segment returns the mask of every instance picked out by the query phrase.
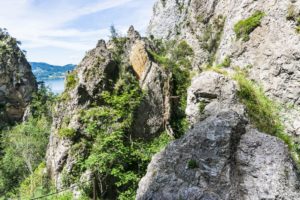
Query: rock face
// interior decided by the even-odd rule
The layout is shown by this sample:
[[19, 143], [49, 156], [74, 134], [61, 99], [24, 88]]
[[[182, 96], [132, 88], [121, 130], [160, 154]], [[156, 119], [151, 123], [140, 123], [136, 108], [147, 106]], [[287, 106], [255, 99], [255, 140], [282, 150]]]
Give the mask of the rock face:
[[[130, 27], [127, 37], [120, 39], [124, 43], [120, 44], [113, 40], [106, 43], [102, 40], [99, 41], [95, 49], [88, 52], [82, 61], [73, 72], [68, 75], [66, 79], [66, 87], [65, 91], [62, 95], [61, 100], [57, 105], [55, 111], [50, 139], [47, 151], [47, 168], [53, 180], [55, 181], [57, 188], [61, 188], [64, 174], [70, 172], [77, 161], [75, 156], [72, 153], [72, 147], [76, 146], [78, 141], [62, 137], [58, 134], [60, 129], [65, 128], [73, 130], [78, 138], [84, 138], [88, 137], [85, 132], [85, 125], [80, 119], [80, 112], [88, 108], [92, 105], [101, 105], [101, 100], [99, 103], [99, 95], [105, 90], [112, 90], [115, 82], [119, 75], [119, 70], [131, 70], [139, 81], [141, 87], [146, 93], [143, 101], [138, 109], [134, 118], [133, 131], [132, 137], [141, 138], [152, 138], [161, 132], [163, 128], [164, 106], [164, 98], [163, 91], [165, 74], [160, 66], [149, 58], [146, 49], [151, 47], [151, 42], [145, 38], [141, 38], [139, 34], [135, 31], [133, 27]], [[86, 179], [89, 172], [82, 173], [82, 179]], [[121, 61], [117, 61], [115, 57], [117, 53]]]
[[192, 81], [191, 85], [188, 90], [188, 96], [186, 112], [187, 117], [191, 125], [192, 125], [207, 117], [217, 113], [223, 110], [234, 110], [243, 116], [244, 110], [243, 106], [239, 103], [237, 95], [237, 91], [238, 87], [236, 83], [228, 77], [218, 73], [211, 71], [201, 73], [200, 75], [194, 77]]
[[147, 173], [140, 181], [136, 199], [140, 200], [159, 199], [165, 200], [174, 199], [204, 200], [247, 199], [296, 199], [300, 198], [298, 175], [288, 149], [284, 142], [272, 136], [260, 132], [253, 128], [247, 119], [244, 106], [240, 104], [237, 97], [238, 87], [236, 83], [228, 77], [212, 71], [205, 71], [194, 78], [188, 92], [188, 97], [186, 114], [193, 128], [186, 135], [170, 144], [161, 152], [155, 155], [148, 167]]
[[[267, 1], [231, 0], [209, 0], [205, 1], [191, 0], [166, 0], [164, 1], [158, 0], [154, 7], [154, 13], [149, 26], [149, 34], [159, 38], [170, 39], [186, 39], [189, 44], [193, 47], [196, 55], [194, 66], [195, 69], [201, 68], [202, 64], [213, 61], [216, 64], [222, 63], [225, 57], [231, 57], [231, 66], [251, 67], [250, 73], [250, 77], [262, 86], [267, 95], [283, 104], [292, 106], [299, 107], [300, 103], [300, 86], [299, 82], [300, 76], [300, 61], [299, 57], [300, 53], [300, 39], [299, 35], [296, 31], [296, 22], [289, 19], [289, 15], [297, 15], [300, 8], [300, 1], [283, 0], [281, 1], [273, 0]], [[236, 23], [251, 16], [254, 12], [259, 10], [265, 13], [260, 26], [255, 29], [250, 35], [250, 40], [245, 42], [237, 39], [234, 29]], [[289, 115], [295, 111], [290, 110], [282, 114], [283, 117], [291, 120], [285, 120], [286, 127], [291, 127], [286, 130], [291, 134], [300, 134], [298, 129], [292, 124], [297, 124], [300, 114]], [[216, 37], [218, 32], [222, 33], [220, 37]], [[221, 18], [223, 18], [224, 22], [219, 24]]]
[[31, 70], [31, 67], [27, 61], [24, 54], [18, 46], [16, 39], [11, 37], [5, 30], [0, 30], [0, 127], [4, 126], [4, 125], [18, 121], [22, 119], [24, 112], [32, 97], [32, 93], [36, 91], [37, 87], [36, 80]]
[[146, 176], [140, 181], [136, 199], [140, 200], [145, 199], [175, 199], [203, 200], [248, 199], [296, 199], [300, 198], [300, 194], [298, 190], [299, 181], [289, 155], [286, 145], [281, 141], [271, 136], [266, 135], [250, 128], [245, 130], [246, 123], [237, 113], [230, 111], [228, 112], [221, 112], [199, 123], [182, 138], [172, 143], [164, 150], [160, 153], [154, 156], [149, 166]]

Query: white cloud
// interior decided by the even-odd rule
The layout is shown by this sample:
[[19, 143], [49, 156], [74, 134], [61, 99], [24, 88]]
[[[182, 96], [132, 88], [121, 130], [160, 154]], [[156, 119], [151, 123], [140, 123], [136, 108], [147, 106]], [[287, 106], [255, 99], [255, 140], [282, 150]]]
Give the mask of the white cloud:
[[[106, 38], [109, 34], [108, 27], [104, 29], [95, 28], [90, 30], [81, 29], [66, 26], [67, 23], [88, 15], [134, 2], [141, 1], [150, 1], [148, 0], [0, 0], [0, 27], [7, 28], [11, 34], [23, 43], [22, 48], [26, 49], [30, 60], [31, 56], [31, 50], [37, 48], [52, 47], [85, 52], [87, 50], [95, 46], [96, 41], [101, 38]], [[117, 26], [123, 33], [128, 27]], [[137, 18], [141, 25], [144, 20], [143, 17]]]
[[[44, 45], [55, 46], [62, 48], [72, 48], [74, 45], [80, 48], [86, 48], [86, 45], [74, 44], [75, 41], [76, 44], [76, 38], [91, 37], [100, 36], [107, 32], [104, 30], [81, 31], [74, 29], [67, 29], [63, 27], [66, 22], [79, 18], [79, 17], [101, 11], [106, 9], [115, 7], [129, 2], [133, 0], [117, 0], [93, 1], [96, 3], [90, 3], [84, 6], [79, 3], [72, 3], [72, 0], [64, 1], [62, 3], [51, 9], [35, 7], [33, 0], [11, 0], [7, 1], [0, 1], [0, 26], [7, 28], [12, 35], [30, 46], [28, 47]], [[68, 42], [62, 41], [64, 37], [74, 37], [74, 41]], [[52, 37], [56, 37], [55, 39], [51, 39]], [[83, 0], [82, 2], [87, 2]]]

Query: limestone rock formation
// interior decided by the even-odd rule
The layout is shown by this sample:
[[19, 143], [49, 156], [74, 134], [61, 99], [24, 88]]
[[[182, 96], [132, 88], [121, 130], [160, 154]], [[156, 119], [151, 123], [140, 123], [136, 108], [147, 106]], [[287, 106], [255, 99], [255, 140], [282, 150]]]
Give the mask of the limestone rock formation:
[[[101, 106], [101, 101], [100, 94], [104, 91], [112, 90], [121, 70], [127, 70], [135, 74], [141, 88], [146, 91], [145, 96], [134, 118], [132, 130], [132, 137], [139, 138], [152, 138], [161, 132], [163, 128], [164, 102], [163, 88], [164, 86], [164, 72], [159, 65], [150, 59], [147, 53], [147, 48], [151, 48], [151, 43], [148, 39], [140, 37], [139, 33], [135, 31], [133, 27], [130, 27], [127, 37], [112, 40], [107, 43], [101, 39], [95, 48], [88, 52], [76, 69], [68, 74], [65, 81], [66, 88], [61, 97], [60, 101], [56, 106], [50, 139], [47, 151], [47, 168], [57, 188], [62, 188], [64, 174], [68, 174], [72, 170], [75, 163], [77, 162], [76, 157], [72, 153], [72, 148], [79, 142], [77, 138], [89, 138], [85, 131], [85, 125], [80, 119], [80, 112], [87, 109], [92, 105]], [[67, 129], [73, 132], [76, 136], [69, 138], [62, 137], [59, 133], [61, 129]], [[86, 172], [81, 174], [83, 180], [88, 179], [85, 174], [90, 174], [87, 170]], [[84, 147], [80, 153], [85, 154]]]
[[283, 142], [276, 138], [259, 132], [252, 128], [245, 129], [246, 124], [242, 117], [235, 112], [231, 111], [218, 113], [197, 124], [182, 138], [172, 143], [164, 150], [160, 153], [154, 156], [148, 168], [146, 176], [140, 181], [136, 199], [140, 200], [149, 199], [165, 200], [170, 199], [175, 200], [184, 199], [195, 200], [258, 199], [296, 199], [300, 198], [300, 194], [298, 190], [299, 185], [299, 181], [286, 146]]
[[[194, 67], [196, 69], [200, 68], [206, 63], [217, 65], [223, 62], [226, 57], [231, 58], [231, 67], [251, 68], [250, 73], [250, 77], [262, 86], [265, 92], [273, 99], [289, 107], [294, 107], [298, 108], [300, 104], [300, 86], [299, 82], [300, 76], [300, 50], [299, 46], [300, 42], [300, 37], [296, 30], [296, 20], [289, 20], [298, 16], [300, 6], [300, 2], [288, 0], [279, 1], [275, 0], [263, 1], [236, 0], [232, 1], [226, 0], [222, 1], [216, 0], [201, 1], [195, 0], [158, 0], [154, 7], [154, 13], [149, 26], [149, 34], [159, 38], [170, 39], [185, 39], [193, 48], [195, 52]], [[244, 41], [238, 39], [234, 29], [235, 24], [251, 16], [256, 11], [262, 11], [264, 15], [259, 26], [249, 34], [249, 41]], [[288, 133], [299, 135], [299, 130], [292, 125], [297, 124], [300, 117], [299, 111], [291, 116], [291, 113], [295, 113], [292, 108], [287, 111], [282, 113], [285, 123]]]
[[244, 110], [243, 105], [240, 104], [237, 95], [238, 85], [232, 80], [230, 78], [218, 73], [212, 71], [208, 71], [204, 72], [193, 78], [191, 85], [188, 90], [188, 96], [186, 112], [187, 117], [191, 125], [192, 125], [207, 117], [217, 113], [223, 110], [234, 110], [243, 116]]
[[27, 61], [23, 52], [18, 46], [17, 40], [9, 35], [6, 31], [1, 29], [0, 32], [0, 128], [8, 123], [12, 123], [21, 120], [28, 104], [30, 102], [33, 92], [35, 92], [37, 88], [36, 80], [31, 70], [31, 67]]

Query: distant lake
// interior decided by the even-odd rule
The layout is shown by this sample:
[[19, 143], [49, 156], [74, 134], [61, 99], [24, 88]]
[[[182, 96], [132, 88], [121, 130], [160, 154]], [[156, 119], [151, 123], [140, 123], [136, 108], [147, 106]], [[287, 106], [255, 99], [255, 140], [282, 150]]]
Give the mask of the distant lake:
[[47, 86], [51, 89], [53, 93], [58, 94], [62, 93], [64, 90], [64, 79], [56, 79], [52, 80], [44, 80], [46, 86]]

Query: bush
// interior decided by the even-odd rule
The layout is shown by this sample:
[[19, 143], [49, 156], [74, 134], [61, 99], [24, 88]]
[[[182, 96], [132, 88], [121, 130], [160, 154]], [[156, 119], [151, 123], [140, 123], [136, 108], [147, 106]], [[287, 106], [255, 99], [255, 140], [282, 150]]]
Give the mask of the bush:
[[234, 30], [238, 39], [242, 38], [242, 40], [246, 42], [247, 41], [251, 38], [249, 36], [252, 31], [253, 31], [259, 26], [260, 26], [262, 18], [266, 15], [261, 11], [256, 11], [255, 13], [248, 18], [244, 20], [239, 21], [234, 27]]
[[66, 139], [71, 139], [76, 136], [76, 130], [72, 128], [62, 128], [58, 130], [58, 133], [59, 137]]
[[[104, 91], [101, 95], [101, 106], [94, 105], [81, 113], [81, 119], [86, 128], [85, 130], [88, 137], [88, 141], [78, 141], [72, 148], [72, 156], [76, 157], [76, 162], [71, 171], [64, 174], [65, 184], [70, 185], [79, 180], [81, 174], [87, 170], [91, 170], [95, 178], [107, 187], [97, 196], [112, 198], [111, 195], [118, 199], [134, 199], [139, 180], [145, 174], [147, 166], [151, 159], [152, 155], [165, 146], [169, 141], [167, 134], [163, 134], [158, 138], [151, 141], [140, 141], [131, 137], [131, 128], [135, 113], [144, 97], [143, 91], [140, 89], [139, 84], [134, 75], [123, 70], [119, 79], [115, 85], [113, 91]], [[87, 196], [90, 196], [91, 186], [86, 186], [84, 190]]]
[[194, 160], [192, 159], [188, 161], [188, 169], [193, 169], [198, 168], [198, 163]]
[[69, 73], [68, 73], [66, 77], [66, 81], [65, 85], [66, 89], [64, 90], [70, 90], [74, 89], [77, 83], [77, 81], [76, 72], [74, 71]]
[[226, 56], [222, 63], [216, 66], [218, 68], [219, 68], [226, 67], [224, 68], [230, 67], [231, 63], [231, 58], [227, 56]]

